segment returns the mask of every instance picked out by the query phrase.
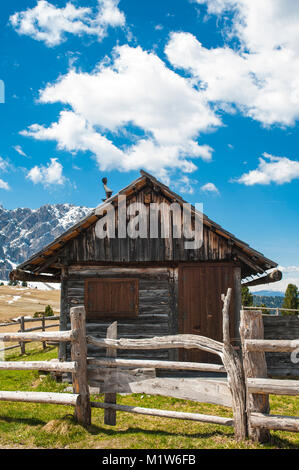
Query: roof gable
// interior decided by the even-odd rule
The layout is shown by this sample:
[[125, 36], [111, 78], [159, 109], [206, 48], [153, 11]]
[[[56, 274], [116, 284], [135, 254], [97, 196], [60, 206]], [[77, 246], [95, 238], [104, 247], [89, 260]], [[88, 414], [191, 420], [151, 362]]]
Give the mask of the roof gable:
[[[180, 196], [147, 172], [141, 170], [141, 176], [97, 207], [88, 215], [28, 260], [21, 264], [18, 268], [37, 273], [49, 273], [56, 272], [64, 263], [67, 258], [69, 262], [73, 262], [72, 247], [78, 255], [79, 248], [84, 252], [84, 244], [92, 245], [94, 237], [94, 226], [99, 219], [104, 208], [109, 204], [117, 205], [119, 196], [124, 195], [130, 200], [136, 198], [138, 194], [142, 196], [147, 192], [157, 195], [170, 202], [175, 202], [182, 206], [186, 201]], [[147, 249], [147, 256], [137, 256], [135, 260], [124, 257], [120, 253], [116, 254], [116, 248], [117, 244], [111, 241], [111, 253], [114, 248], [114, 255], [106, 256], [105, 247], [106, 241], [101, 240], [103, 246], [98, 251], [97, 261], [125, 262], [140, 261], [170, 261], [215, 260], [228, 259], [241, 262], [243, 277], [253, 274], [262, 273], [268, 269], [276, 267], [278, 264], [266, 258], [261, 254], [204, 215], [203, 216], [204, 235], [206, 244], [201, 253], [177, 253], [173, 252], [171, 256], [167, 256], [167, 247], [161, 248], [161, 252], [154, 256], [149, 253], [153, 248], [149, 248], [141, 242], [137, 248], [141, 253], [143, 249]], [[129, 250], [132, 243], [128, 242], [125, 250]], [[150, 240], [152, 247], [155, 242]], [[192, 207], [193, 214], [196, 208]], [[59, 263], [59, 258], [63, 261]]]

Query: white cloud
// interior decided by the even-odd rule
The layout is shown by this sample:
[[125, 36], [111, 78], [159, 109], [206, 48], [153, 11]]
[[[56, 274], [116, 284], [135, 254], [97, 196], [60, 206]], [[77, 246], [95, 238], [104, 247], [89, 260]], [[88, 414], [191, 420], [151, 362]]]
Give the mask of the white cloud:
[[65, 182], [65, 178], [63, 175], [63, 169], [62, 165], [58, 162], [56, 158], [52, 158], [47, 166], [35, 166], [28, 172], [27, 177], [29, 179], [35, 184], [41, 183], [46, 187], [54, 185], [63, 185]]
[[0, 180], [0, 187], [1, 189], [10, 190], [10, 187], [8, 183], [1, 179]]
[[26, 157], [27, 156], [26, 153], [25, 153], [20, 145], [17, 145], [13, 147], [15, 151], [21, 155]]
[[[138, 47], [134, 48], [126, 45], [115, 48], [112, 62], [106, 60], [98, 65], [92, 73], [77, 72], [72, 70], [53, 84], [46, 87], [40, 94], [40, 102], [45, 103], [60, 103], [70, 106], [71, 110], [61, 112], [59, 120], [48, 127], [34, 124], [21, 133], [39, 140], [56, 140], [59, 148], [73, 152], [88, 151], [94, 155], [101, 170], [117, 168], [121, 171], [143, 168], [158, 175], [167, 181], [169, 169], [178, 169], [189, 174], [197, 168], [191, 159], [200, 158], [207, 161], [211, 160], [213, 149], [206, 145], [199, 145], [197, 139], [199, 134], [221, 124], [220, 120], [214, 113], [200, 91], [196, 90], [190, 81], [182, 77], [166, 67], [165, 63], [153, 53], [149, 53]], [[114, 137], [125, 136], [131, 143], [126, 146], [116, 145]]]
[[4, 159], [0, 156], [0, 171], [6, 172], [10, 167], [10, 164]]
[[37, 4], [34, 8], [16, 13], [10, 17], [10, 22], [15, 29], [19, 34], [29, 36], [36, 40], [45, 42], [47, 46], [52, 47], [62, 43], [66, 38], [66, 34], [96, 36], [99, 41], [106, 36], [108, 27], [119, 27], [125, 25], [125, 16], [118, 8], [119, 0], [98, 0], [98, 6], [96, 14], [91, 8], [85, 7], [77, 7], [69, 2], [62, 8], [57, 7], [45, 0], [39, 0]]
[[291, 160], [285, 157], [280, 157], [274, 156], [264, 153], [262, 158], [259, 159], [259, 164], [257, 169], [244, 174], [236, 180], [238, 183], [242, 183], [248, 186], [259, 184], [267, 185], [273, 182], [279, 184], [289, 183], [294, 179], [299, 179], [299, 161]]
[[194, 187], [197, 183], [197, 180], [192, 179], [188, 176], [187, 175], [183, 175], [183, 176], [175, 181], [173, 181], [173, 184], [176, 189], [179, 193], [192, 194], [194, 194]]
[[[197, 0], [197, 3], [207, 5], [209, 13], [219, 15], [219, 20], [226, 18], [223, 29], [226, 41], [224, 46], [211, 49], [205, 47], [190, 33], [173, 33], [166, 49], [166, 53], [171, 63], [176, 67], [189, 70], [204, 92], [209, 102], [213, 102], [228, 112], [236, 108], [244, 114], [266, 125], [278, 124], [285, 126], [293, 125], [299, 116], [299, 3], [291, 0]], [[233, 38], [237, 39], [232, 47], [228, 45]], [[231, 22], [227, 18], [226, 11], [231, 15]]]
[[214, 183], [209, 182], [202, 186], [201, 187], [200, 189], [204, 192], [218, 194], [220, 194], [218, 189], [215, 185]]

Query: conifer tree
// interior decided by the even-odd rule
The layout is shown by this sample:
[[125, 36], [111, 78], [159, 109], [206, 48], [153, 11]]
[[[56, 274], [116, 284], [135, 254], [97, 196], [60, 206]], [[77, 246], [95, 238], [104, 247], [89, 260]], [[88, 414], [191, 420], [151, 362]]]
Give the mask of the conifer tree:
[[[289, 284], [287, 287], [283, 303], [282, 308], [287, 309], [287, 308], [292, 309], [298, 309], [299, 307], [299, 295], [298, 288], [297, 286], [293, 284]], [[295, 312], [288, 310], [283, 310], [281, 315], [295, 315], [299, 313], [299, 312]]]

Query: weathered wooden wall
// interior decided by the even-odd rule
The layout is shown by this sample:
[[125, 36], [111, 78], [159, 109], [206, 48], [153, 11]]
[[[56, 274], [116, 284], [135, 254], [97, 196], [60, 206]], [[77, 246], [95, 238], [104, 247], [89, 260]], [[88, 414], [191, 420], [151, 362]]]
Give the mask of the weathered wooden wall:
[[[135, 318], [129, 319], [118, 319], [118, 337], [134, 338], [151, 337], [177, 333], [177, 286], [177, 276], [175, 268], [144, 268], [100, 267], [81, 267], [77, 266], [68, 268], [68, 276], [64, 283], [64, 294], [65, 298], [62, 302], [61, 323], [63, 329], [70, 329], [69, 317], [70, 307], [84, 304], [84, 281], [88, 278], [139, 278], [139, 315]], [[123, 357], [172, 359], [176, 358], [176, 351], [169, 353], [167, 349], [158, 351], [119, 351], [119, 357]], [[89, 335], [105, 338], [107, 329], [111, 322], [106, 320], [100, 321], [87, 320], [86, 329]], [[88, 355], [95, 357], [105, 356], [105, 352], [89, 344]], [[67, 349], [67, 360], [71, 354]]]
[[[263, 315], [264, 331], [265, 339], [275, 339], [279, 340], [286, 339], [292, 340], [299, 339], [299, 316], [277, 316]], [[294, 376], [299, 377], [299, 363], [296, 364], [291, 361], [291, 353], [266, 353], [266, 357], [268, 370], [268, 374], [275, 376]]]
[[[147, 213], [146, 217], [148, 230], [148, 238], [134, 238], [127, 237], [122, 239], [117, 237], [109, 239], [107, 238], [101, 240], [96, 237], [95, 228], [95, 224], [74, 239], [69, 241], [65, 247], [60, 251], [60, 256], [68, 261], [69, 264], [91, 261], [114, 262], [167, 261], [191, 261], [195, 260], [216, 261], [220, 260], [225, 261], [229, 261], [233, 259], [232, 244], [231, 239], [221, 236], [205, 225], [203, 229], [203, 242], [202, 247], [195, 249], [186, 249], [184, 244], [186, 240], [183, 236], [180, 238], [174, 238], [172, 230], [173, 216], [171, 211], [169, 217], [170, 237], [164, 238], [150, 238], [149, 233], [150, 220], [149, 213], [149, 203], [146, 206]], [[131, 203], [138, 202], [144, 203], [150, 195], [150, 203], [165, 203], [169, 205], [173, 201], [170, 201], [161, 194], [142, 190], [127, 201]], [[159, 235], [161, 232], [161, 221], [168, 218], [167, 210], [159, 214]], [[116, 207], [115, 211], [117, 223], [118, 208]]]

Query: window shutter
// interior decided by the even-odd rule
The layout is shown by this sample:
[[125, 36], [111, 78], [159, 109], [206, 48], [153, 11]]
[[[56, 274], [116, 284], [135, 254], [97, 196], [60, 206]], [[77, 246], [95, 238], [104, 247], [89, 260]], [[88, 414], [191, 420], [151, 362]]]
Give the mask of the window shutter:
[[136, 317], [138, 314], [138, 279], [124, 279], [120, 278], [114, 279], [107, 278], [105, 279], [90, 279], [85, 281], [85, 306], [87, 314], [87, 319], [116, 318], [125, 318]]

